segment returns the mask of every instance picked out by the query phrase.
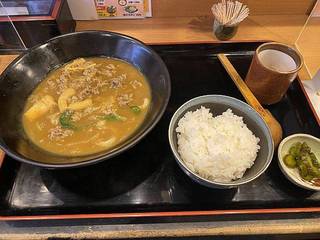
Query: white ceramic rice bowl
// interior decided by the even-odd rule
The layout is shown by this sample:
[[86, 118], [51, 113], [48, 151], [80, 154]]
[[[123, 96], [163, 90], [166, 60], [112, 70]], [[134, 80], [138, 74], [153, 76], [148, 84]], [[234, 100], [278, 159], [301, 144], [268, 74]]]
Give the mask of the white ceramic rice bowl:
[[[182, 170], [192, 179], [198, 183], [211, 188], [233, 188], [252, 181], [261, 175], [267, 168], [271, 162], [274, 151], [274, 146], [270, 130], [260, 115], [251, 107], [247, 104], [235, 98], [222, 95], [206, 95], [194, 98], [183, 104], [174, 114], [170, 122], [168, 133], [170, 146], [176, 161]], [[214, 116], [221, 114], [230, 108], [235, 115], [242, 116], [244, 122], [254, 135], [260, 139], [259, 145], [261, 146], [253, 165], [250, 169], [247, 169], [242, 178], [229, 182], [219, 182], [206, 179], [189, 169], [182, 159], [178, 151], [176, 130], [179, 120], [189, 111], [194, 111], [199, 108], [203, 106], [210, 109]]]

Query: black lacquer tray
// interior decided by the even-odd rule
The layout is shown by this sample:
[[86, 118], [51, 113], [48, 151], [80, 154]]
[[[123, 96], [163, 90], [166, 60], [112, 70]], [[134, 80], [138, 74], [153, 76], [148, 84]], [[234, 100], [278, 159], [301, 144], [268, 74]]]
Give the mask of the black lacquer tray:
[[[254, 181], [235, 189], [227, 190], [215, 190], [200, 186], [188, 178], [178, 167], [170, 150], [167, 134], [170, 118], [178, 107], [191, 98], [207, 94], [224, 94], [244, 100], [232, 81], [216, 57], [217, 53], [225, 52], [240, 74], [244, 77], [250, 64], [253, 52], [259, 43], [229, 43], [225, 44], [202, 44], [153, 46], [167, 65], [172, 79], [172, 95], [164, 116], [151, 133], [135, 147], [120, 156], [95, 165], [76, 169], [62, 170], [47, 170], [25, 164], [21, 164], [6, 156], [0, 168], [0, 220], [23, 219], [109, 218], [148, 217], [193, 216], [226, 214], [310, 212], [320, 212], [320, 193], [308, 191], [297, 187], [287, 180], [278, 167], [276, 152], [271, 164], [265, 173]], [[296, 133], [307, 133], [320, 137], [320, 130], [301, 88], [300, 80], [295, 80], [282, 101], [268, 108], [283, 126], [284, 136]]]

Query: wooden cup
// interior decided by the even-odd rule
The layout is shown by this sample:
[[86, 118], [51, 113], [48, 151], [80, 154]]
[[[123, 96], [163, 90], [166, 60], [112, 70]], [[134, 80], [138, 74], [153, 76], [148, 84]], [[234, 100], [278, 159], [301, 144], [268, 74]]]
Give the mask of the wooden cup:
[[302, 56], [293, 48], [288, 45], [274, 42], [270, 42], [261, 45], [257, 48], [251, 63], [245, 82], [250, 89], [254, 94], [261, 104], [273, 104], [280, 101], [286, 92], [290, 84], [296, 77], [303, 64]]

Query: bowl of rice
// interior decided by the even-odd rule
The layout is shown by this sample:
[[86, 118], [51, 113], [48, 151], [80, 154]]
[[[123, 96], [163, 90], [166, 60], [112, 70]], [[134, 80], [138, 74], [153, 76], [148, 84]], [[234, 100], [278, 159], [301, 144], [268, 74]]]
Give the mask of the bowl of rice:
[[170, 146], [177, 162], [181, 169], [191, 178], [195, 181], [205, 186], [213, 188], [232, 188], [252, 181], [261, 175], [268, 167], [272, 159], [274, 151], [274, 146], [270, 130], [260, 115], [251, 107], [247, 104], [235, 98], [222, 95], [206, 95], [194, 98], [183, 104], [174, 114], [170, 122], [168, 134]]

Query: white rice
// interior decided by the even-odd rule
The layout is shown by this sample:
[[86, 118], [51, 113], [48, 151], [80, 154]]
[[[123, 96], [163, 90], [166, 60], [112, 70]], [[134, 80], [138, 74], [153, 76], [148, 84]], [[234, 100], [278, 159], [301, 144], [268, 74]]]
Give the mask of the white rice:
[[229, 182], [241, 178], [246, 170], [252, 166], [256, 158], [260, 147], [258, 144], [260, 140], [251, 132], [243, 121], [242, 117], [233, 114], [230, 108], [221, 115], [213, 117], [208, 109], [202, 106], [201, 108], [193, 112], [187, 112], [179, 121], [176, 129], [178, 141], [178, 151], [182, 159], [190, 170], [209, 180], [220, 182]]

